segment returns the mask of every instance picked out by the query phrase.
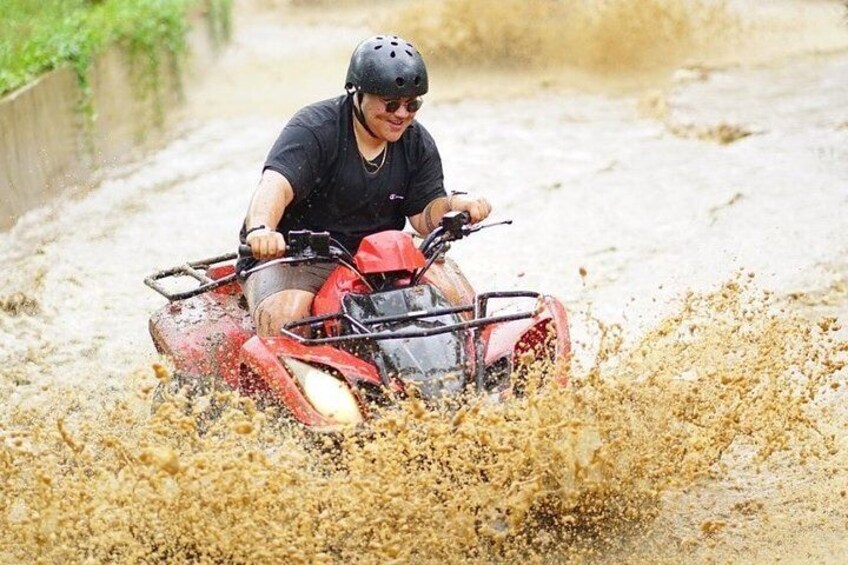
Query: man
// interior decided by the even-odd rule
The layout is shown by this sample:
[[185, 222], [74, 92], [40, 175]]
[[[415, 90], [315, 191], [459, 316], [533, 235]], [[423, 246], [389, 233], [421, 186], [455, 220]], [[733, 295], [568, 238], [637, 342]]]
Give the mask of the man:
[[[474, 223], [486, 218], [492, 209], [487, 201], [457, 194], [446, 196], [440, 157], [432, 137], [414, 118], [428, 89], [428, 74], [421, 56], [411, 44], [396, 36], [381, 35], [366, 39], [354, 49], [347, 74], [346, 95], [306, 106], [288, 122], [269, 153], [258, 187], [252, 198], [241, 233], [242, 241], [251, 246], [252, 258], [240, 258], [240, 269], [248, 268], [257, 262], [283, 256], [286, 248], [284, 234], [297, 228], [328, 232], [354, 254], [363, 237], [387, 229], [403, 229], [406, 219], [421, 236], [432, 232], [447, 211], [467, 211]], [[288, 266], [278, 265], [252, 273], [244, 283], [245, 295], [259, 335], [277, 335], [282, 324], [308, 316], [313, 298], [335, 265]]]

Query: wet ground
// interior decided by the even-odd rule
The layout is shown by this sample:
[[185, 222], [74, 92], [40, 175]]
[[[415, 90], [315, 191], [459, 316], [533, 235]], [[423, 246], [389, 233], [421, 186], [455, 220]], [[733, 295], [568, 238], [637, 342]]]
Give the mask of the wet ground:
[[[600, 77], [587, 89], [588, 72], [514, 71], [478, 71], [459, 76], [457, 70], [433, 71], [432, 92], [419, 116], [438, 142], [449, 188], [484, 195], [494, 204], [494, 219], [514, 219], [513, 226], [493, 228], [455, 246], [452, 252], [478, 290], [531, 288], [558, 295], [571, 310], [579, 363], [587, 365], [600, 344], [595, 318], [622, 325], [625, 344], [639, 344], [648, 331], [679, 309], [686, 292], [709, 293], [739, 275], [755, 287], [775, 291], [775, 305], [750, 311], [761, 315], [779, 308], [814, 323], [822, 316], [848, 317], [848, 36], [838, 2], [736, 3], [760, 33], [735, 59], [729, 52], [684, 64], [675, 71], [652, 72], [622, 87]], [[143, 405], [142, 390], [156, 382], [149, 367], [156, 360], [147, 333], [147, 318], [164, 301], [140, 283], [152, 270], [231, 250], [265, 155], [286, 118], [304, 103], [339, 94], [350, 47], [372, 29], [355, 5], [331, 10], [258, 2], [237, 9], [236, 36], [215, 67], [196, 81], [162, 149], [113, 168], [93, 190], [73, 189], [59, 203], [28, 215], [0, 239], [0, 254], [6, 267], [0, 293], [0, 396], [7, 407], [32, 408], [44, 423], [57, 397], [82, 420], [129, 396]], [[600, 544], [577, 558], [603, 561], [840, 562], [848, 550], [844, 533], [848, 520], [843, 369], [815, 401], [816, 426], [842, 449], [802, 465], [798, 458], [777, 455], [764, 467], [755, 466], [744, 447], [729, 451], [710, 479], [666, 491], [656, 516], [616, 550]], [[654, 350], [675, 352], [657, 339]]]

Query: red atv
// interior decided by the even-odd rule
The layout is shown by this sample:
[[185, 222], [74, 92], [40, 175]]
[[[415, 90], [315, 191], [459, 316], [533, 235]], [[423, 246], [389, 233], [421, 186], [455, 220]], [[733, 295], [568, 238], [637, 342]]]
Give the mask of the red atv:
[[[175, 365], [174, 378], [161, 384], [154, 397], [160, 400], [188, 385], [190, 394], [207, 393], [218, 386], [226, 386], [265, 403], [271, 402], [284, 408], [283, 412], [313, 430], [329, 430], [366, 420], [378, 409], [415, 390], [415, 394], [426, 400], [459, 398], [466, 391], [503, 398], [522, 392], [521, 368], [541, 359], [552, 363], [564, 385], [570, 344], [565, 308], [555, 298], [528, 291], [474, 293], [466, 278], [445, 254], [451, 243], [489, 226], [471, 225], [466, 213], [448, 213], [434, 231], [416, 248], [411, 235], [400, 231], [386, 231], [366, 237], [355, 254], [348, 253], [325, 232], [295, 231], [287, 235], [287, 257], [261, 263], [242, 276], [272, 264], [311, 264], [330, 261], [339, 264], [314, 298], [311, 316], [283, 326], [280, 337], [257, 337], [234, 266], [235, 253], [194, 262], [150, 275], [144, 282], [171, 301], [152, 316], [149, 327], [156, 348]], [[189, 290], [177, 291], [167, 279], [193, 277], [201, 284]], [[506, 304], [525, 301], [525, 309], [493, 311], [495, 301]]]

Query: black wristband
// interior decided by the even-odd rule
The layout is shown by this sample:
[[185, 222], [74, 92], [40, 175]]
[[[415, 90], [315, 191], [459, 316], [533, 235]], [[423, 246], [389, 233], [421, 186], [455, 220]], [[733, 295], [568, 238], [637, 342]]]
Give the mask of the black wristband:
[[245, 237], [251, 233], [255, 231], [262, 230], [268, 228], [264, 225], [259, 225], [246, 230], [245, 235]]
[[451, 192], [448, 197], [449, 211], [452, 211], [452, 205], [453, 197], [459, 195], [465, 195], [469, 194], [467, 192], [459, 191], [451, 191]]

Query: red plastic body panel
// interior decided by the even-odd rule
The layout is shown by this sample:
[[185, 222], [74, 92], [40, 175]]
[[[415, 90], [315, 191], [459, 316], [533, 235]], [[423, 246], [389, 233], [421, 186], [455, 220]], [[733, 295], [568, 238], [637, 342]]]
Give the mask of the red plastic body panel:
[[[255, 334], [254, 324], [247, 310], [240, 286], [236, 281], [210, 292], [164, 306], [151, 317], [149, 325], [150, 332], [158, 351], [173, 361], [176, 371], [201, 375], [219, 375], [231, 385], [238, 383], [238, 358], [242, 344]], [[232, 265], [209, 271], [211, 278], [218, 278], [233, 272]]]
[[[315, 316], [340, 312], [342, 297], [349, 293], [368, 293], [368, 286], [350, 269], [340, 265], [330, 275], [313, 300], [312, 311]], [[435, 261], [423, 277], [421, 283], [434, 285], [443, 293], [450, 303], [457, 306], [473, 304], [475, 293], [470, 284], [453, 261], [449, 259]], [[408, 281], [400, 281], [400, 285]], [[470, 317], [471, 313], [463, 316]]]
[[[314, 410], [281, 360], [283, 356], [314, 364], [332, 368], [346, 380], [351, 390], [357, 398], [357, 382], [365, 381], [379, 386], [382, 382], [379, 374], [374, 366], [342, 350], [326, 346], [305, 346], [285, 337], [262, 338], [255, 335], [243, 345], [241, 353], [240, 362], [243, 368], [242, 377], [252, 379], [249, 389], [268, 392], [274, 400], [286, 406], [298, 420], [310, 426], [317, 427], [330, 426], [336, 424]], [[360, 399], [359, 403], [361, 412], [367, 416], [367, 408]], [[399, 392], [400, 388], [395, 384], [393, 388], [395, 392]], [[242, 389], [248, 383], [242, 382]]]
[[312, 427], [325, 427], [333, 423], [316, 411], [306, 399], [274, 350], [267, 348], [261, 337], [255, 336], [243, 345], [240, 360], [249, 371], [243, 372], [246, 378], [255, 379], [259, 382], [242, 383], [242, 388], [254, 393], [269, 392], [275, 399], [286, 407], [298, 421]]
[[402, 271], [410, 272], [424, 267], [426, 263], [424, 255], [414, 244], [411, 234], [400, 231], [388, 230], [365, 237], [360, 244], [354, 259], [355, 266], [364, 274], [383, 273]]
[[363, 293], [368, 292], [368, 287], [359, 277], [355, 272], [348, 268], [343, 266], [338, 266], [330, 275], [313, 300], [312, 309], [313, 315], [317, 315], [333, 314], [340, 311], [342, 297], [349, 293]]
[[525, 351], [531, 351], [536, 347], [545, 344], [549, 339], [553, 340], [554, 354], [557, 364], [557, 380], [563, 385], [567, 384], [567, 372], [565, 368], [571, 353], [571, 344], [566, 311], [560, 302], [551, 296], [543, 296], [544, 309], [532, 319], [521, 320], [490, 326], [484, 329], [481, 336], [486, 345], [484, 363], [488, 365], [505, 356], [518, 356]]

